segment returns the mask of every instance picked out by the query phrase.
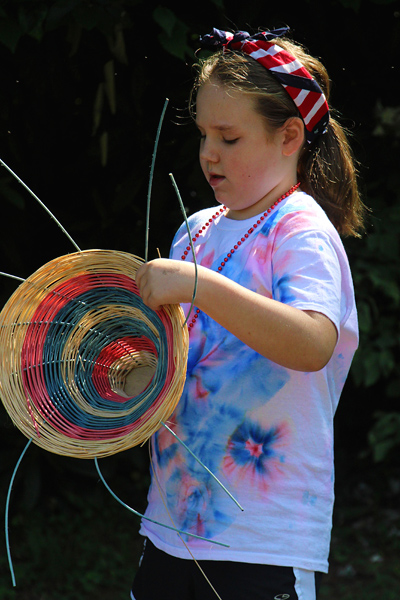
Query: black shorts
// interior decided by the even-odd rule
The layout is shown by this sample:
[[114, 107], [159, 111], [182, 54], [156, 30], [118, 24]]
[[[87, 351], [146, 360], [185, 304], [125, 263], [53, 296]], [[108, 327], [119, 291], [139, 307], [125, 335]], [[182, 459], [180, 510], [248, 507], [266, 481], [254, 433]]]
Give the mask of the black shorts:
[[316, 600], [321, 574], [296, 568], [222, 561], [198, 561], [201, 567], [215, 590], [214, 591], [194, 560], [175, 558], [157, 549], [150, 541], [146, 540], [145, 547], [131, 593], [131, 600], [217, 600], [216, 591], [222, 600], [293, 600]]

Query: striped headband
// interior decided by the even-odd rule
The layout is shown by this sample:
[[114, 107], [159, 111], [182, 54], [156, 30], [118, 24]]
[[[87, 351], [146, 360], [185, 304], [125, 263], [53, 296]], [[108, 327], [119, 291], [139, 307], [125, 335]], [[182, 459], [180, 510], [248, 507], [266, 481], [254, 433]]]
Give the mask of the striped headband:
[[310, 143], [319, 135], [325, 133], [329, 120], [329, 107], [324, 94], [316, 81], [300, 62], [284, 49], [270, 41], [287, 33], [288, 28], [282, 28], [271, 31], [265, 31], [251, 36], [248, 32], [240, 31], [233, 33], [222, 31], [214, 28], [212, 32], [200, 38], [200, 43], [203, 48], [212, 50], [227, 49], [243, 52], [256, 60], [270, 72], [281, 84], [287, 92], [297, 107], [304, 122], [306, 130], [306, 139]]

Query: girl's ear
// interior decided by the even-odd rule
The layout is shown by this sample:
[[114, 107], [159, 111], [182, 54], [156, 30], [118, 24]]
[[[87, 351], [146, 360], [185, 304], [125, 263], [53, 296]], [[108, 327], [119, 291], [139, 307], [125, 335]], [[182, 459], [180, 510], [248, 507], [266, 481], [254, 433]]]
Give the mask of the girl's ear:
[[283, 145], [282, 147], [284, 156], [291, 156], [302, 148], [305, 142], [305, 129], [304, 124], [301, 118], [297, 117], [292, 118], [288, 119], [283, 127]]

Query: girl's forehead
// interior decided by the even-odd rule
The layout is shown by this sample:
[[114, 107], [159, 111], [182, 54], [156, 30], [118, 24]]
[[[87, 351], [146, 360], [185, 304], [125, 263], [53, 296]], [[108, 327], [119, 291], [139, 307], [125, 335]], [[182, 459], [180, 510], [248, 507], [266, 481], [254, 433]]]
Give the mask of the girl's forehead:
[[201, 86], [198, 91], [196, 102], [196, 122], [198, 123], [205, 119], [209, 120], [211, 119], [219, 121], [219, 126], [224, 128], [238, 121], [242, 122], [249, 118], [258, 118], [259, 116], [255, 109], [254, 100], [250, 96], [239, 90], [229, 88], [217, 82], [211, 81]]
[[197, 103], [201, 98], [206, 97], [209, 102], [212, 99], [219, 101], [223, 100], [228, 101], [228, 100], [235, 101], [240, 101], [245, 98], [245, 94], [239, 90], [227, 86], [222, 83], [216, 79], [211, 79], [201, 85], [197, 93]]

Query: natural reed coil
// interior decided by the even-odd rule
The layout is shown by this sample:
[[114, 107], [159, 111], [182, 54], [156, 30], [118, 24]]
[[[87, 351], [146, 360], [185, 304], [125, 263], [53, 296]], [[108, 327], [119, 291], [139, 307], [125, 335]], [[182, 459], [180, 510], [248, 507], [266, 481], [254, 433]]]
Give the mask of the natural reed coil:
[[188, 333], [180, 305], [168, 305], [155, 312], [143, 304], [135, 280], [135, 273], [144, 261], [128, 253], [105, 250], [88, 250], [56, 258], [39, 269], [19, 286], [0, 313], [0, 392], [2, 401], [14, 424], [30, 439], [39, 446], [54, 453], [81, 458], [92, 458], [110, 455], [145, 442], [172, 413], [180, 398], [186, 374], [188, 346]]

